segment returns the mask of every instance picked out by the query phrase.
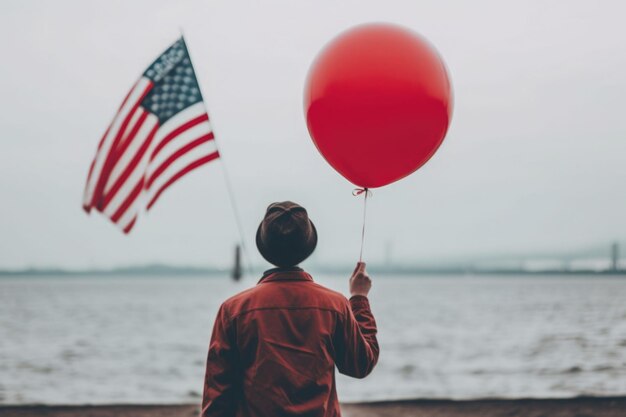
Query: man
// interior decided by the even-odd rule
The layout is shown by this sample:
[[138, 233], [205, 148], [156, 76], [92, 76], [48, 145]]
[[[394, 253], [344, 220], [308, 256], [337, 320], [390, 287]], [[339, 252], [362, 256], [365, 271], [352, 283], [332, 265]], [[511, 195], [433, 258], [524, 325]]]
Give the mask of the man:
[[376, 335], [376, 325], [367, 297], [371, 284], [363, 263], [358, 264], [350, 280], [350, 299], [315, 283], [310, 275], [297, 266], [313, 252], [317, 243], [317, 231], [304, 208], [292, 202], [271, 203], [257, 231], [256, 242], [261, 255], [276, 267], [265, 272], [257, 285], [225, 301], [220, 308], [215, 322], [208, 353], [201, 417], [227, 416], [264, 417], [300, 416], [321, 417], [341, 416], [336, 392], [334, 366], [343, 374], [362, 379], [371, 372], [377, 362], [379, 351]]

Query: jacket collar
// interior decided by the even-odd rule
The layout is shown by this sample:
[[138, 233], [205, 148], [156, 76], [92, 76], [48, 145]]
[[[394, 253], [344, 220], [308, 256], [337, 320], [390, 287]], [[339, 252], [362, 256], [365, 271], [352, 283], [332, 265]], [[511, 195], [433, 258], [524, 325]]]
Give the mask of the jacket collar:
[[295, 266], [296, 267], [280, 268], [273, 268], [266, 271], [258, 282], [258, 284], [275, 281], [313, 281], [313, 278], [306, 272], [302, 268]]

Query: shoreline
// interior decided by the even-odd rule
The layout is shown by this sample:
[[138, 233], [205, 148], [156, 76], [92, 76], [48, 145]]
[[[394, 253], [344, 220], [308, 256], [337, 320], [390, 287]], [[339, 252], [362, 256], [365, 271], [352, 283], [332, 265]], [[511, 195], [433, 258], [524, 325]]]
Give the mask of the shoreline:
[[[83, 279], [87, 277], [162, 277], [166, 278], [177, 277], [216, 277], [221, 278], [232, 273], [230, 268], [203, 266], [177, 266], [157, 264], [153, 265], [141, 265], [103, 269], [38, 268], [34, 267], [12, 269], [0, 268], [0, 278], [10, 278], [21, 277], [28, 278], [43, 277], [75, 277]], [[368, 266], [369, 273], [396, 276], [470, 275], [481, 276], [567, 276], [578, 277], [585, 276], [626, 278], [626, 268], [609, 269], [580, 268], [576, 269], [560, 268], [532, 269], [525, 268], [481, 267], [472, 264], [462, 265], [421, 266], [417, 265], [399, 265], [392, 267], [379, 264], [373, 264]], [[314, 274], [350, 274], [353, 268], [347, 265], [319, 266], [314, 265], [306, 270]], [[252, 268], [260, 277], [265, 267], [256, 265]]]
[[[523, 417], [538, 417], [542, 416], [559, 417], [623, 417], [626, 413], [626, 396], [602, 397], [581, 396], [570, 398], [538, 399], [533, 398], [513, 399], [486, 399], [464, 400], [426, 399], [413, 399], [371, 402], [365, 403], [341, 403], [343, 417], [406, 417], [411, 416], [422, 417], [488, 417], [492, 416]], [[185, 417], [199, 416], [199, 404], [172, 404], [168, 405], [132, 404], [113, 404], [109, 405], [0, 405], [0, 417], [32, 417], [37, 416], [60, 417]]]

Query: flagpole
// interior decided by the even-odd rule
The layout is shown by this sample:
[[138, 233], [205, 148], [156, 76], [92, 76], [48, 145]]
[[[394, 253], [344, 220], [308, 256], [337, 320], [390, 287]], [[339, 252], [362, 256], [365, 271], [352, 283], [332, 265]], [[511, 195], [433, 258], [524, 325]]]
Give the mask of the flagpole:
[[[224, 177], [231, 203], [237, 225], [239, 231], [242, 249], [245, 257], [248, 264], [248, 272], [252, 275], [252, 266], [245, 242], [244, 237], [245, 235], [239, 213], [238, 207], [234, 196], [234, 192], [228, 171], [225, 163], [223, 159], [221, 164], [223, 168]], [[220, 151], [220, 159], [222, 159], [222, 155]], [[217, 148], [217, 142], [216, 145]], [[218, 150], [219, 153], [219, 147]]]
[[[226, 165], [224, 161], [222, 153], [219, 148], [216, 137], [212, 140], [214, 141], [219, 154], [219, 158], [221, 161], [221, 165], [223, 170], [224, 178], [228, 192], [230, 202], [234, 215], [240, 238], [241, 246], [248, 265], [248, 272], [252, 275], [252, 266], [245, 242], [245, 235], [234, 193], [234, 191]], [[184, 38], [184, 34], [182, 28], [180, 28], [182, 42], [188, 57], [195, 74], [195, 67]], [[200, 94], [203, 103], [206, 109], [206, 103], [200, 90]], [[212, 131], [215, 133], [215, 129], [211, 126]], [[200, 87], [198, 80], [198, 86]]]

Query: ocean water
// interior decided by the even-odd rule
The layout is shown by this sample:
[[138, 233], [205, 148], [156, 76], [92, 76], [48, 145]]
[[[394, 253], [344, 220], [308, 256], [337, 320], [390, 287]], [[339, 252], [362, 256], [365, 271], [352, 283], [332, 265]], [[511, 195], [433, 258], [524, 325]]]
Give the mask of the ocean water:
[[[378, 366], [368, 378], [361, 380], [338, 376], [339, 395], [342, 402], [405, 398], [566, 397], [581, 395], [626, 395], [626, 279], [591, 277], [493, 277], [465, 276], [401, 277], [375, 276], [370, 301], [378, 323], [381, 354]], [[236, 284], [225, 278], [76, 277], [0, 278], [0, 404], [191, 403], [200, 400], [206, 353], [213, 321], [221, 300], [255, 283], [252, 279]], [[348, 278], [316, 277], [317, 282], [346, 293]]]

